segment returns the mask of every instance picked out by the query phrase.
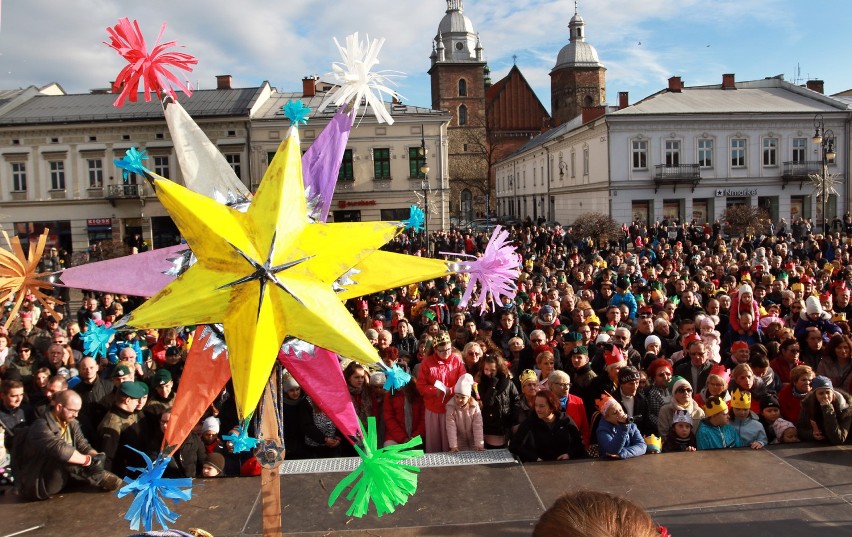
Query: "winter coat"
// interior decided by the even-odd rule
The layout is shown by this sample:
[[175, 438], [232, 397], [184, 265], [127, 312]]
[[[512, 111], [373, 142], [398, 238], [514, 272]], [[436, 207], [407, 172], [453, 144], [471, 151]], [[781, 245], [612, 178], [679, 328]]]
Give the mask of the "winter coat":
[[728, 448], [742, 447], [744, 445], [737, 431], [732, 425], [728, 424], [721, 426], [713, 426], [708, 424], [706, 420], [702, 420], [698, 426], [696, 434], [696, 442], [698, 450], [704, 450]]
[[781, 416], [785, 419], [793, 423], [797, 423], [802, 407], [802, 402], [806, 395], [795, 391], [793, 384], [785, 384], [778, 394], [779, 403], [781, 411]]
[[[648, 402], [643, 392], [637, 392], [633, 398], [633, 409], [632, 414], [628, 414], [634, 419], [634, 422], [642, 435], [645, 436], [652, 434], [657, 434], [657, 428], [651, 426], [651, 422], [649, 418], [649, 409]], [[613, 394], [616, 400], [624, 406], [625, 397], [619, 389]], [[626, 406], [624, 411], [627, 412]]]
[[411, 410], [411, 430], [407, 432], [405, 416], [406, 395], [403, 390], [399, 390], [392, 394], [386, 394], [383, 409], [385, 424], [385, 442], [392, 441], [401, 444], [414, 437], [423, 435], [425, 431], [425, 407], [422, 397], [413, 397], [409, 398]]
[[749, 416], [742, 420], [735, 417], [730, 424], [737, 430], [743, 446], [749, 446], [754, 442], [758, 442], [765, 447], [769, 442], [764, 426], [759, 420], [757, 414], [751, 412]]
[[638, 307], [636, 300], [632, 293], [628, 291], [621, 293], [614, 293], [609, 303], [610, 306], [619, 306], [623, 304], [627, 305], [629, 310], [629, 317], [631, 320], [635, 319]]
[[483, 421], [481, 411], [476, 401], [470, 398], [466, 407], [458, 407], [455, 397], [446, 405], [446, 430], [450, 449], [457, 449], [461, 451], [471, 451], [475, 449], [484, 449]]
[[[460, 357], [454, 354], [450, 355], [444, 362], [440, 360], [433, 354], [424, 359], [420, 365], [416, 384], [418, 389], [423, 397], [426, 410], [438, 414], [445, 414], [445, 404], [453, 397], [455, 384], [462, 375], [466, 373], [464, 364]], [[440, 380], [447, 388], [446, 394], [434, 386], [436, 380]]]
[[509, 379], [499, 374], [492, 378], [482, 375], [479, 382], [478, 387], [482, 406], [481, 407], [483, 418], [483, 430], [486, 435], [502, 436], [509, 433], [512, 425], [515, 421], [519, 406], [519, 394], [514, 383]]
[[839, 445], [847, 442], [852, 424], [852, 396], [844, 391], [834, 389], [835, 398], [831, 405], [821, 406], [817, 400], [815, 391], [811, 391], [802, 401], [801, 410], [796, 425], [799, 437], [803, 441], [815, 441], [811, 420], [816, 422], [826, 441], [834, 445]]
[[523, 462], [548, 461], [556, 460], [560, 455], [568, 454], [570, 459], [583, 458], [585, 452], [580, 432], [573, 420], [564, 413], [558, 412], [553, 423], [547, 423], [534, 414], [524, 421], [513, 436], [509, 445], [510, 451], [518, 456]]
[[647, 449], [647, 446], [642, 435], [637, 427], [634, 423], [620, 424], [616, 425], [605, 420], [601, 420], [597, 428], [596, 434], [598, 442], [600, 455], [601, 459], [607, 459], [610, 454], [618, 455], [621, 459], [625, 459], [634, 457], [644, 455]]
[[53, 492], [48, 490], [56, 469], [67, 464], [75, 450], [87, 455], [93, 448], [83, 435], [75, 419], [67, 424], [72, 444], [64, 441], [60, 425], [52, 411], [44, 418], [36, 420], [23, 436], [16, 441], [12, 456], [13, 473], [16, 479], [16, 486], [23, 497], [30, 499], [47, 499]]

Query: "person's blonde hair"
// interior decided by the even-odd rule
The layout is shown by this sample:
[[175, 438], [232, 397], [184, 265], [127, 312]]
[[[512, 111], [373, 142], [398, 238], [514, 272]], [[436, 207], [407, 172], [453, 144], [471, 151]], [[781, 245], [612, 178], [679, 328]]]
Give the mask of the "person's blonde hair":
[[541, 516], [533, 531], [532, 537], [660, 537], [659, 527], [645, 510], [630, 501], [611, 494], [591, 491], [581, 491], [563, 495]]

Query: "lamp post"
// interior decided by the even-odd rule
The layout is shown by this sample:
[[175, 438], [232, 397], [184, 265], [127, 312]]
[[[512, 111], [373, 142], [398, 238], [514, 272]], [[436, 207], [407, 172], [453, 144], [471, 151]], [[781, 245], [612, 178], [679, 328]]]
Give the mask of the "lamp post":
[[422, 173], [423, 177], [421, 181], [421, 187], [423, 191], [424, 201], [424, 242], [427, 252], [427, 257], [429, 252], [429, 237], [428, 230], [429, 208], [429, 193], [430, 187], [428, 178], [428, 174], [430, 169], [427, 163], [427, 159], [428, 151], [425, 145], [424, 126], [421, 124], [421, 146], [419, 150], [419, 154], [422, 159], [422, 164], [419, 171]]
[[828, 195], [827, 187], [828, 181], [828, 161], [832, 161], [836, 158], [835, 145], [835, 137], [832, 129], [825, 129], [824, 120], [822, 114], [817, 114], [814, 119], [815, 134], [812, 139], [814, 144], [820, 146], [821, 154], [822, 173], [821, 196], [822, 226], [823, 236], [828, 234], [826, 207], [826, 199]]

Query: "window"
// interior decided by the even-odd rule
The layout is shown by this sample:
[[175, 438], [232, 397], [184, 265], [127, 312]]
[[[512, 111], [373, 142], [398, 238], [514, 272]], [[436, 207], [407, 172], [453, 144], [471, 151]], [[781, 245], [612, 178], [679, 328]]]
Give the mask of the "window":
[[746, 163], [746, 139], [731, 139], [731, 167], [745, 167]]
[[698, 142], [698, 163], [701, 168], [713, 168], [713, 140], [707, 139], [700, 139]]
[[635, 170], [643, 170], [647, 169], [647, 141], [632, 141], [632, 168]]
[[159, 175], [165, 178], [170, 178], [169, 156], [156, 156], [153, 158], [154, 164], [154, 172]]
[[88, 166], [89, 188], [93, 189], [103, 188], [103, 163], [101, 159], [88, 159]]
[[465, 105], [461, 105], [458, 110], [459, 114], [459, 125], [466, 125], [468, 120], [467, 115], [467, 108]]
[[352, 149], [346, 149], [344, 152], [338, 176], [338, 180], [354, 180], [354, 174], [353, 151]]
[[64, 161], [50, 161], [49, 163], [51, 183], [51, 190], [64, 190], [65, 188]]
[[461, 78], [458, 82], [458, 95], [461, 96], [467, 96], [467, 87], [466, 80]]
[[583, 173], [584, 177], [589, 175], [589, 150], [588, 148], [584, 148], [583, 153]]
[[570, 177], [574, 179], [576, 175], [575, 171], [576, 165], [575, 167], [576, 161], [576, 155], [572, 150], [570, 161]]
[[680, 165], [680, 161], [679, 157], [680, 151], [680, 140], [667, 140], [665, 143], [665, 165], [669, 167], [676, 167]]
[[276, 152], [274, 151], [272, 152], [267, 152], [267, 166], [271, 165], [272, 162], [276, 154]]
[[22, 192], [27, 190], [26, 164], [23, 162], [15, 162], [11, 163], [12, 175], [12, 190], [18, 192]]
[[794, 138], [792, 141], [792, 161], [795, 163], [804, 163], [806, 160], [807, 138]]
[[777, 166], [777, 158], [778, 138], [763, 138], [763, 166], [769, 167], [772, 166]]
[[536, 186], [537, 184], [537, 171], [535, 167], [534, 166], [532, 170], [533, 172], [533, 186]]
[[237, 153], [233, 153], [229, 154], [224, 154], [226, 160], [231, 167], [238, 178], [241, 179], [241, 155]]
[[373, 150], [374, 168], [374, 179], [391, 179], [390, 166], [390, 148], [376, 148]]
[[409, 163], [410, 169], [409, 178], [422, 178], [426, 176], [421, 172], [421, 168], [426, 165], [426, 160], [425, 155], [420, 155], [421, 147], [409, 147]]

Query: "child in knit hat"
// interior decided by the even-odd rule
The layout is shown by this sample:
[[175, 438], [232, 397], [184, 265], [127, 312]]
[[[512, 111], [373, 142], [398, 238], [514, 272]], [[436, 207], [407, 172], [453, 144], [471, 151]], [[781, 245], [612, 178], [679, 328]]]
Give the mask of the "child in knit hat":
[[484, 451], [484, 440], [482, 414], [479, 405], [471, 397], [474, 386], [474, 379], [470, 374], [466, 373], [455, 382], [454, 397], [446, 404], [446, 426], [450, 452], [467, 451]]
[[805, 309], [801, 310], [799, 319], [795, 326], [794, 335], [799, 341], [804, 341], [809, 327], [817, 327], [823, 335], [824, 343], [827, 343], [832, 335], [842, 333], [842, 331], [835, 323], [831, 322], [831, 315], [827, 313], [823, 310], [818, 297], [814, 296], [809, 296], [805, 302]]
[[800, 441], [796, 427], [793, 423], [779, 417], [773, 424], [773, 431], [778, 443], [799, 443]]
[[759, 421], [757, 415], [751, 411], [751, 393], [737, 389], [732, 393], [731, 403], [733, 418], [733, 426], [737, 431], [743, 445], [747, 445], [754, 449], [761, 449], [769, 442], [763, 426]]
[[[735, 293], [732, 293], [729, 320], [731, 330], [734, 335], [738, 334], [755, 333], [758, 329], [758, 321], [760, 317], [759, 306], [756, 300], [754, 300], [752, 287], [747, 283], [743, 283]], [[740, 315], [746, 312], [751, 313], [751, 324], [747, 326], [743, 326], [741, 322]]]
[[672, 419], [672, 426], [667, 437], [664, 442], [662, 449], [663, 453], [670, 452], [697, 451], [696, 437], [693, 431], [693, 419], [689, 412], [682, 410], [677, 410]]
[[779, 443], [776, 438], [773, 426], [776, 421], [781, 418], [781, 410], [779, 401], [777, 395], [773, 392], [769, 392], [760, 397], [760, 414], [759, 419], [763, 425], [770, 444]]

